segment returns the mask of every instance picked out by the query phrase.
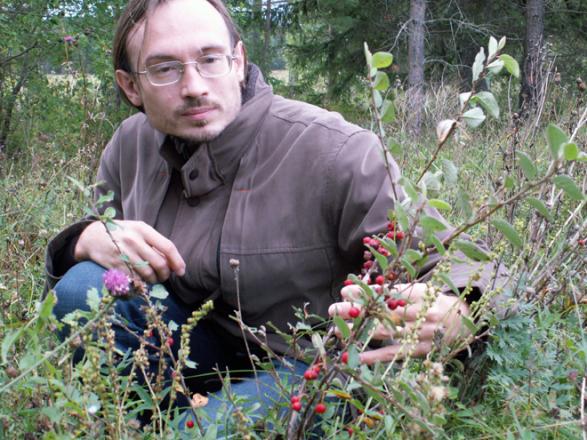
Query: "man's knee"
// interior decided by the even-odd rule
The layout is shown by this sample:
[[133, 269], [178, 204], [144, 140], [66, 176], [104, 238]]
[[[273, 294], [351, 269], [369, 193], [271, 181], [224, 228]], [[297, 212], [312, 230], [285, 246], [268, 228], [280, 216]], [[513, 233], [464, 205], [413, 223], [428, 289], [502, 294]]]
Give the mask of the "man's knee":
[[57, 299], [57, 303], [52, 311], [58, 319], [62, 319], [67, 314], [75, 310], [90, 310], [87, 301], [87, 293], [89, 289], [96, 288], [100, 292], [103, 284], [102, 277], [106, 269], [91, 261], [84, 261], [70, 268], [60, 281], [56, 285], [54, 289]]

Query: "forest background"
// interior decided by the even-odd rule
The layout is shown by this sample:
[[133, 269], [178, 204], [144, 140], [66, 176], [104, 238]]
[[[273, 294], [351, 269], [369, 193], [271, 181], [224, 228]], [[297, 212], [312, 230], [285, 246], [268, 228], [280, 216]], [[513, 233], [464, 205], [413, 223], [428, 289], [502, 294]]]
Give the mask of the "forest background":
[[[484, 337], [486, 348], [465, 366], [451, 358], [450, 392], [442, 407], [442, 416], [426, 434], [454, 438], [585, 438], [587, 430], [584, 411], [587, 349], [583, 323], [587, 301], [587, 267], [585, 190], [587, 183], [584, 155], [587, 60], [587, 0], [434, 0], [389, 1], [353, 0], [232, 0], [227, 3], [242, 30], [250, 60], [259, 65], [277, 93], [340, 112], [351, 121], [375, 130], [383, 123], [386, 144], [408, 177], [424, 176], [427, 195], [451, 202], [445, 214], [455, 225], [468, 220], [494, 195], [512, 193], [525, 182], [549, 174], [553, 144], [553, 124], [564, 138], [564, 155], [554, 174], [565, 179], [543, 181], [533, 188], [532, 201], [515, 199], [501, 209], [508, 224], [484, 222], [474, 225], [473, 236], [485, 240], [513, 272], [512, 297], [519, 307], [518, 314], [504, 321], [491, 320]], [[65, 438], [84, 424], [71, 401], [87, 409], [87, 395], [73, 393], [75, 383], [65, 371], [69, 357], [67, 350], [54, 352], [57, 342], [40, 304], [44, 287], [43, 258], [47, 241], [67, 224], [84, 215], [88, 200], [71, 179], [82, 185], [92, 184], [101, 152], [120, 121], [132, 113], [115, 92], [111, 63], [111, 41], [116, 20], [125, 4], [124, 0], [31, 0], [27, 2], [0, 0], [0, 296], [1, 386], [0, 433], [6, 438]], [[521, 64], [519, 75], [479, 76], [478, 52], [492, 37], [507, 39], [506, 51]], [[384, 69], [386, 84], [377, 86], [394, 107], [383, 120], [373, 105], [363, 43], [372, 50], [393, 53], [394, 63]], [[490, 102], [479, 100], [478, 105], [491, 117], [472, 122], [462, 117], [463, 95], [472, 88], [491, 94]], [[392, 428], [382, 423], [363, 427], [372, 438]], [[408, 405], [416, 412], [426, 413], [414, 396]], [[450, 121], [452, 139], [446, 142], [446, 120]], [[87, 417], [100, 426], [100, 412]]]

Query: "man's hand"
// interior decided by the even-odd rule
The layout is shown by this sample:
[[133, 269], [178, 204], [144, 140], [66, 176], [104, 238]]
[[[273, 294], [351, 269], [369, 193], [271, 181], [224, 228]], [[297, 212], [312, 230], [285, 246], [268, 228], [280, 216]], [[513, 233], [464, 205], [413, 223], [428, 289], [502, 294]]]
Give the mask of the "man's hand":
[[[398, 292], [399, 296], [406, 301], [406, 305], [389, 311], [391, 321], [399, 323], [395, 326], [388, 324], [379, 324], [373, 333], [373, 340], [394, 340], [395, 344], [385, 346], [381, 348], [365, 351], [360, 354], [361, 363], [372, 364], [378, 361], [384, 362], [405, 356], [409, 348], [405, 345], [402, 349], [401, 339], [403, 335], [412, 331], [418, 315], [423, 308], [427, 288], [426, 284], [420, 283], [412, 284], [396, 284], [393, 289]], [[470, 334], [467, 327], [463, 325], [461, 316], [470, 316], [469, 305], [457, 296], [438, 294], [436, 299], [426, 312], [425, 319], [420, 328], [418, 341], [413, 352], [413, 356], [425, 356], [433, 349], [435, 334], [442, 333], [443, 337], [443, 343], [451, 343], [460, 337], [464, 337]], [[361, 287], [354, 285], [344, 287], [341, 291], [344, 302], [334, 303], [329, 308], [329, 316], [339, 315], [344, 319], [351, 319], [349, 312], [353, 306], [360, 309], [361, 305], [352, 302], [361, 296]]]
[[[172, 271], [181, 276], [185, 273], [185, 263], [174, 244], [150, 226], [140, 221], [133, 221], [115, 220], [118, 227], [110, 232], [122, 254], [127, 256], [133, 268], [139, 276], [149, 283], [162, 282], [168, 279]], [[107, 268], [118, 268], [128, 273], [128, 270], [111, 238], [101, 222], [95, 221], [85, 228], [80, 236], [74, 251], [74, 256], [77, 261], [91, 260]], [[149, 264], [136, 264], [142, 261]]]

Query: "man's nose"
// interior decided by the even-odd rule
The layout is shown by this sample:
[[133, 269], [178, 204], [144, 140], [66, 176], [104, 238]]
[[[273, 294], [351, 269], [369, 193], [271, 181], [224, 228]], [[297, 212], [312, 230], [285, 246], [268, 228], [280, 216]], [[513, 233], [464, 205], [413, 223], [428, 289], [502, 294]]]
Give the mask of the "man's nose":
[[181, 79], [180, 80], [182, 97], [196, 97], [208, 94], [208, 83], [207, 79], [201, 76], [197, 69], [195, 64], [189, 64], [184, 66], [184, 71]]

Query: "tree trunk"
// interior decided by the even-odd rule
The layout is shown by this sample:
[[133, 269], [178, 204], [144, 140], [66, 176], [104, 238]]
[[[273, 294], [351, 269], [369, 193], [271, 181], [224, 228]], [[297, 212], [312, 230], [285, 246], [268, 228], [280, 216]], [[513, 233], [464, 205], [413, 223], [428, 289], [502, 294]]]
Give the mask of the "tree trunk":
[[524, 43], [524, 58], [522, 68], [522, 82], [520, 94], [520, 108], [522, 113], [526, 113], [536, 108], [542, 92], [543, 81], [544, 35], [544, 11], [545, 9], [544, 0], [527, 0], [526, 7], [526, 33]]
[[270, 48], [271, 44], [271, 18], [272, 20], [271, 11], [271, 0], [267, 0], [266, 2], [264, 35], [263, 54], [263, 66], [266, 71], [266, 75], [270, 74], [271, 68], [271, 52]]
[[410, 17], [409, 34], [408, 57], [409, 66], [407, 98], [410, 118], [409, 123], [409, 130], [414, 136], [419, 136], [421, 128], [424, 102], [424, 46], [425, 28], [426, 0], [411, 0], [410, 7]]

